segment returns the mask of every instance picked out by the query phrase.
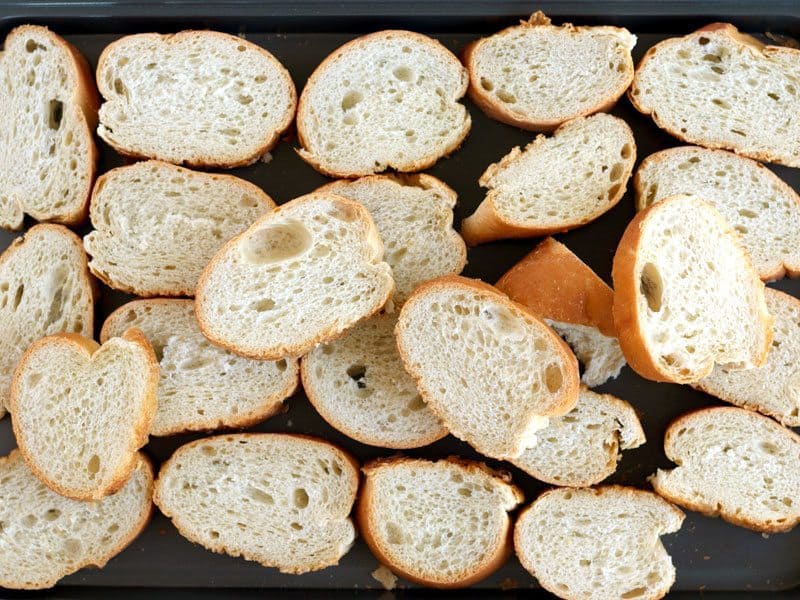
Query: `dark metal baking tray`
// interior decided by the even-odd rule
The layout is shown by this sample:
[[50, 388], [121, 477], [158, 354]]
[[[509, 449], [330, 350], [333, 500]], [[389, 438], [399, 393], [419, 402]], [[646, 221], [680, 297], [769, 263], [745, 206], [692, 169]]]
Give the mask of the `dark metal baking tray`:
[[[409, 28], [433, 35], [456, 53], [470, 40], [509, 25], [541, 8], [558, 22], [624, 25], [638, 35], [635, 59], [657, 41], [717, 20], [732, 21], [744, 31], [759, 34], [771, 32], [800, 38], [800, 4], [796, 1], [757, 2], [716, 1], [694, 2], [505, 2], [477, 1], [403, 2], [398, 0], [363, 2], [285, 2], [253, 1], [201, 3], [166, 1], [149, 4], [138, 2], [0, 2], [0, 35], [4, 36], [13, 26], [29, 22], [47, 25], [77, 46], [94, 66], [102, 47], [124, 34], [148, 31], [172, 32], [185, 28], [213, 28], [241, 35], [273, 52], [290, 70], [299, 91], [315, 66], [330, 52], [359, 33], [387, 28]], [[129, 596], [210, 597], [198, 588], [281, 589], [283, 595], [307, 594], [310, 589], [338, 588], [344, 594], [380, 587], [370, 574], [378, 564], [360, 540], [339, 566], [303, 576], [289, 576], [239, 559], [213, 554], [183, 539], [163, 516], [157, 514], [145, 532], [103, 570], [84, 570], [65, 579], [54, 594], [73, 597], [103, 597], [112, 592]], [[730, 598], [749, 597], [755, 592], [800, 589], [800, 531], [767, 537], [689, 512], [681, 532], [663, 539], [677, 566], [676, 597], [691, 597], [696, 590], [745, 592]], [[600, 389], [630, 401], [640, 412], [649, 442], [642, 448], [626, 452], [617, 472], [608, 481], [648, 488], [646, 478], [658, 467], [669, 467], [661, 446], [668, 421], [689, 409], [718, 404], [713, 398], [683, 386], [653, 383], [640, 378], [626, 367], [621, 376]], [[477, 206], [483, 195], [476, 181], [485, 168], [516, 145], [528, 143], [534, 135], [490, 120], [467, 100], [474, 127], [461, 149], [429, 170], [459, 192], [456, 225]], [[256, 183], [280, 203], [310, 191], [326, 181], [295, 155], [291, 133], [274, 151], [272, 162], [234, 170], [235, 174]], [[615, 245], [634, 212], [632, 195], [628, 192], [618, 206], [589, 226], [558, 236], [608, 282]], [[362, 461], [393, 453], [354, 442], [325, 424], [300, 392], [288, 401], [288, 411], [252, 429], [258, 431], [287, 431], [314, 434], [341, 445]], [[465, 274], [492, 282], [534, 246], [535, 239], [494, 243], [471, 249]], [[613, 112], [627, 121], [635, 132], [639, 159], [678, 142], [638, 114], [624, 97]], [[512, 596], [537, 584], [513, 557], [503, 568], [476, 587]], [[408, 452], [417, 457], [440, 457], [455, 453], [468, 458], [481, 458], [467, 446], [450, 437], [428, 447]], [[178, 446], [200, 435], [154, 438], [145, 450], [158, 464]], [[132, 297], [104, 288], [97, 309], [97, 330], [110, 311]], [[487, 461], [510, 470], [530, 502], [545, 486], [510, 466]], [[124, 163], [116, 153], [100, 142], [99, 173]], [[15, 447], [8, 417], [0, 423], [0, 455]], [[800, 189], [800, 170], [770, 166], [796, 189]], [[771, 285], [800, 297], [800, 280], [784, 280]], [[0, 250], [7, 246], [15, 235], [1, 232]], [[796, 596], [791, 590], [780, 597]]]

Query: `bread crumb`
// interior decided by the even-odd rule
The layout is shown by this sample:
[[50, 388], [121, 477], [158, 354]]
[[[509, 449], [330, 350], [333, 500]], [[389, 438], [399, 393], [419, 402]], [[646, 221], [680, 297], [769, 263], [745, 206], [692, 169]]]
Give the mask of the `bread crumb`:
[[397, 578], [392, 571], [388, 569], [385, 565], [381, 565], [371, 573], [373, 578], [381, 584], [385, 590], [391, 590], [395, 589]]
[[266, 152], [259, 158], [259, 162], [261, 162], [265, 164], [269, 164], [272, 160], [273, 158], [271, 153], [270, 152]]

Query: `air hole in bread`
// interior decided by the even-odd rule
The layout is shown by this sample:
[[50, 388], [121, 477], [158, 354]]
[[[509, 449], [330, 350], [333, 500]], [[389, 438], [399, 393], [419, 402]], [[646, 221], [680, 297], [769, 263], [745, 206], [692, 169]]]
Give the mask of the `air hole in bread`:
[[743, 235], [748, 233], [748, 229], [745, 227], [741, 225], [736, 225], [734, 228], [736, 231]]
[[252, 264], [257, 265], [269, 264], [288, 260], [302, 255], [312, 246], [312, 237], [310, 232], [302, 223], [293, 221], [268, 226], [254, 232], [242, 242], [240, 247], [243, 259]]
[[90, 478], [92, 478], [99, 472], [100, 468], [100, 457], [95, 454], [90, 459], [87, 464], [87, 471], [89, 474]]
[[341, 108], [346, 111], [351, 109], [363, 100], [363, 96], [360, 92], [355, 90], [350, 90], [352, 91], [347, 92], [343, 98], [341, 104]]
[[646, 263], [643, 268], [640, 277], [640, 293], [644, 296], [651, 311], [655, 312], [659, 312], [662, 307], [663, 283], [659, 272], [655, 264], [651, 263]]
[[366, 388], [366, 382], [365, 384], [364, 379], [366, 372], [366, 367], [362, 365], [352, 365], [347, 368], [346, 372], [349, 377], [355, 381], [358, 388], [362, 389]]
[[480, 83], [482, 88], [487, 91], [492, 91], [494, 88], [494, 84], [489, 80], [485, 78], [481, 78]]
[[265, 298], [252, 303], [251, 308], [257, 312], [267, 312], [275, 308], [275, 302], [269, 298]]
[[517, 99], [516, 96], [506, 91], [507, 90], [499, 89], [496, 94], [499, 99], [503, 102], [509, 104], [516, 103]]
[[269, 494], [260, 489], [253, 487], [249, 487], [247, 493], [250, 498], [256, 502], [261, 504], [268, 505], [274, 505], [275, 503], [274, 498]]
[[218, 531], [212, 530], [209, 533], [211, 538], [213, 539], [217, 539], [220, 537], [220, 533]]
[[408, 82], [412, 81], [413, 77], [413, 73], [412, 69], [406, 66], [401, 66], [394, 69], [393, 72], [394, 77], [401, 81]]
[[57, 130], [60, 128], [63, 116], [63, 104], [60, 100], [49, 100], [48, 107], [48, 125], [50, 129]]
[[26, 42], [25, 48], [27, 52], [32, 53], [38, 49], [46, 50], [46, 47], [42, 45], [37, 43], [34, 39], [28, 39]]
[[20, 305], [24, 292], [24, 284], [19, 284], [15, 292], [11, 307], [14, 312]]
[[292, 522], [290, 525], [291, 528], [297, 531], [299, 531], [303, 530], [303, 526], [299, 523], [295, 522]]
[[113, 83], [114, 90], [118, 95], [122, 95], [127, 96], [127, 91], [125, 87], [120, 78], [116, 78]]
[[556, 393], [561, 387], [563, 382], [563, 378], [560, 367], [554, 363], [546, 367], [544, 375], [545, 383], [550, 393]]
[[710, 42], [709, 38], [702, 36], [699, 38], [698, 39], [698, 44], [702, 46], [706, 45]]
[[730, 104], [724, 100], [719, 98], [712, 98], [712, 103], [721, 108], [726, 109], [726, 110], [731, 108]]
[[623, 165], [619, 163], [615, 163], [612, 167], [609, 173], [609, 178], [611, 181], [615, 181], [619, 180], [622, 174], [623, 170]]
[[287, 366], [287, 362], [285, 359], [281, 359], [276, 362], [275, 365], [278, 370], [282, 372], [286, 370]]
[[45, 512], [44, 517], [46, 521], [53, 521], [57, 519], [61, 515], [61, 511], [55, 508], [51, 508]]
[[307, 507], [309, 503], [309, 498], [308, 494], [304, 488], [298, 488], [294, 490], [293, 496], [293, 500], [295, 507], [302, 509]]

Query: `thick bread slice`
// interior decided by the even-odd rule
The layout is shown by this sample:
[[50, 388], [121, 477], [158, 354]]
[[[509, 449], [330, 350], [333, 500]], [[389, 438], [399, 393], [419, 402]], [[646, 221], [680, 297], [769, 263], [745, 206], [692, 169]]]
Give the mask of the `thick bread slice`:
[[355, 538], [355, 531], [349, 515], [355, 500], [358, 483], [358, 465], [349, 455], [331, 444], [314, 438], [283, 434], [240, 434], [204, 438], [180, 447], [161, 468], [156, 485], [154, 501], [182, 535], [214, 552], [245, 558], [287, 573], [299, 574], [335, 565], [350, 548]]
[[53, 586], [62, 578], [87, 566], [103, 567], [112, 558], [124, 550], [144, 529], [152, 513], [153, 470], [148, 459], [141, 453], [137, 453], [133, 473], [120, 491], [99, 501], [88, 502], [66, 498], [48, 489], [27, 466], [20, 452], [15, 450], [0, 459], [0, 495], [3, 499], [0, 509], [0, 520], [3, 524], [3, 543], [0, 547], [0, 587], [14, 589], [45, 589]]
[[4, 415], [13, 373], [23, 353], [31, 343], [43, 336], [61, 332], [73, 332], [89, 337], [93, 335], [94, 312], [94, 282], [89, 273], [86, 257], [79, 238], [66, 228], [59, 225], [36, 225], [15, 240], [0, 256], [0, 416]]
[[420, 283], [443, 275], [460, 273], [466, 263], [466, 248], [462, 238], [452, 229], [453, 211], [457, 198], [453, 190], [437, 178], [424, 174], [403, 176], [399, 175], [369, 176], [352, 181], [342, 180], [328, 184], [317, 190], [335, 193], [357, 201], [367, 208], [374, 221], [384, 245], [385, 260], [391, 267], [396, 287], [393, 299], [395, 306], [400, 306]]
[[354, 39], [336, 50], [321, 63], [310, 77], [301, 95], [297, 115], [297, 132], [302, 149], [298, 150], [299, 155], [316, 169], [326, 175], [351, 178], [393, 169], [397, 171], [420, 171], [457, 149], [469, 132], [471, 120], [466, 108], [458, 102], [465, 94], [468, 83], [467, 73], [455, 56], [435, 39], [414, 32], [390, 30], [377, 32]]
[[489, 37], [474, 41], [465, 48], [463, 57], [470, 76], [469, 97], [489, 116], [505, 123], [534, 131], [550, 131], [569, 119], [611, 109], [633, 80], [634, 68], [631, 53], [637, 39], [627, 29], [607, 26], [576, 27], [569, 23], [555, 27], [540, 10], [517, 26], [507, 28]]
[[457, 588], [469, 586], [487, 577], [504, 563], [511, 551], [511, 520], [508, 515], [523, 499], [522, 492], [512, 484], [508, 474], [492, 471], [483, 464], [453, 457], [435, 462], [419, 459], [397, 457], [377, 460], [364, 466], [365, 481], [360, 495], [356, 513], [360, 530], [367, 544], [378, 559], [398, 575], [420, 584], [438, 588]]
[[0, 54], [0, 108], [0, 228], [21, 229], [25, 213], [40, 221], [52, 221], [72, 225], [81, 223], [86, 217], [90, 192], [95, 172], [97, 153], [92, 133], [96, 125], [99, 101], [92, 74], [85, 60], [75, 48], [45, 27], [25, 25], [11, 31]]
[[536, 443], [535, 432], [547, 426], [547, 417], [563, 415], [576, 406], [579, 390], [578, 364], [567, 345], [544, 323], [491, 286], [479, 281], [456, 276], [448, 276], [422, 284], [412, 295], [401, 311], [396, 331], [399, 352], [408, 372], [412, 375], [423, 398], [452, 434], [467, 442], [484, 455], [499, 459], [516, 458]]
[[156, 358], [150, 345], [139, 330], [133, 328], [101, 345], [77, 334], [63, 333], [37, 340], [25, 352], [15, 372], [10, 394], [13, 430], [20, 450], [34, 473], [50, 488], [62, 495], [81, 500], [101, 499], [121, 489], [137, 465], [137, 450], [146, 444], [156, 409], [156, 394], [159, 376]]
[[273, 360], [305, 354], [318, 344], [333, 340], [354, 324], [378, 312], [390, 298], [394, 287], [389, 265], [382, 261], [383, 246], [375, 226], [367, 210], [356, 202], [325, 191], [307, 195], [282, 205], [256, 222], [247, 230], [224, 245], [202, 273], [197, 289], [196, 312], [202, 333], [216, 344], [243, 356], [264, 360]]
[[151, 345], [159, 362], [158, 406], [150, 431], [151, 435], [162, 436], [191, 431], [246, 427], [267, 419], [280, 411], [286, 398], [293, 394], [297, 386], [299, 369], [297, 361], [283, 359], [276, 362], [258, 361], [241, 357], [214, 346], [201, 334], [194, 315], [194, 302], [182, 299], [153, 299], [129, 302], [112, 313], [104, 323], [100, 336], [101, 343], [121, 334], [131, 326], [140, 329]]
[[769, 314], [764, 298], [764, 287], [739, 241], [738, 236], [716, 209], [706, 202], [691, 196], [673, 196], [638, 213], [626, 229], [615, 254], [612, 273], [615, 291], [613, 312], [622, 350], [630, 366], [643, 377], [657, 381], [694, 383], [710, 374], [716, 363], [731, 371], [763, 366], [771, 346], [773, 318]]
[[640, 112], [650, 115], [658, 126], [682, 140], [711, 148], [724, 148], [755, 159], [800, 167], [800, 121], [789, 116], [800, 112], [800, 50], [782, 46], [770, 46], [738, 31], [732, 24], [714, 23], [683, 37], [664, 40], [649, 49], [638, 66], [628, 95], [633, 104]]
[[634, 177], [634, 186], [637, 197], [637, 208], [642, 209], [669, 196], [682, 193], [695, 195], [711, 202], [740, 235], [742, 244], [748, 252], [755, 267], [763, 281], [782, 278], [787, 273], [791, 276], [800, 275], [800, 198], [794, 190], [771, 171], [758, 162], [724, 151], [687, 146], [665, 150], [648, 156], [641, 164]]
[[517, 147], [499, 161], [489, 166], [478, 181], [480, 185], [489, 190], [476, 211], [463, 221], [461, 234], [469, 246], [500, 239], [525, 238], [566, 231], [586, 224], [610, 210], [622, 198], [635, 161], [636, 151], [635, 140], [629, 126], [622, 119], [603, 113], [589, 117], [573, 119], [560, 126], [551, 137], [540, 135], [523, 150]]
[[353, 327], [340, 339], [318, 346], [303, 358], [301, 368], [303, 387], [310, 401], [323, 418], [334, 427], [359, 442], [376, 446], [400, 449], [421, 447], [444, 437], [448, 431], [422, 399], [412, 378], [406, 371], [397, 349], [394, 333], [397, 314], [381, 314]]
[[184, 31], [176, 34], [163, 35], [152, 33], [125, 36], [106, 47], [99, 58], [97, 69], [97, 84], [105, 102], [100, 108], [98, 134], [121, 154], [141, 158], [154, 158], [178, 164], [201, 167], [233, 167], [251, 164], [272, 148], [293, 120], [296, 106], [296, 91], [289, 73], [273, 55], [263, 48], [240, 37], [213, 31]]
[[582, 387], [576, 408], [564, 416], [552, 418], [547, 428], [536, 431], [537, 444], [528, 449], [519, 457], [510, 461], [516, 466], [537, 479], [558, 486], [582, 487], [597, 484], [615, 472], [620, 456], [620, 450], [639, 447], [646, 441], [644, 432], [634, 409], [630, 404], [611, 395], [595, 393]]
[[650, 478], [654, 489], [662, 496], [689, 509], [711, 516], [718, 516], [731, 523], [761, 532], [780, 532], [790, 530], [800, 522], [800, 436], [770, 419], [754, 412], [734, 407], [716, 407], [698, 410], [676, 419], [665, 432], [664, 447], [667, 457], [679, 466], [671, 470], [659, 470]]
[[665, 596], [675, 581], [675, 568], [659, 537], [679, 531], [685, 516], [679, 509], [653, 493], [625, 486], [602, 486], [594, 489], [555, 489], [544, 493], [518, 517], [514, 532], [514, 545], [519, 560], [544, 588], [559, 597], [569, 600], [605, 600], [609, 598], [656, 600]]
[[504, 274], [495, 285], [499, 290], [543, 319], [567, 341], [584, 367], [582, 382], [590, 387], [599, 386], [610, 378], [616, 378], [626, 363], [617, 339], [612, 314], [613, 290], [564, 245], [552, 238], [547, 238]]
[[201, 272], [223, 244], [246, 229], [261, 216], [275, 207], [274, 202], [255, 185], [234, 176], [200, 173], [158, 161], [147, 161], [111, 170], [100, 177], [93, 190], [90, 213], [94, 230], [85, 237], [84, 242], [88, 254], [92, 257], [89, 266], [93, 274], [111, 287], [142, 296], [193, 296]]

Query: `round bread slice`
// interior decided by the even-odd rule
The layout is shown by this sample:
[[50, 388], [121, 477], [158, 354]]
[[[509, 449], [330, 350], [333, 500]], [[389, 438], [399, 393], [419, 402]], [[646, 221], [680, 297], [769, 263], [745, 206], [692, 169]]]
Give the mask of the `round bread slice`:
[[423, 284], [412, 295], [401, 311], [396, 331], [399, 352], [407, 370], [415, 379], [422, 398], [453, 435], [467, 442], [484, 455], [499, 459], [516, 458], [536, 443], [535, 432], [547, 426], [547, 417], [563, 415], [571, 410], [578, 400], [579, 382], [577, 361], [567, 346], [554, 331], [522, 307], [512, 302], [495, 288], [479, 281], [456, 276], [447, 276]]
[[196, 313], [202, 333], [214, 343], [243, 356], [263, 360], [275, 360], [304, 355], [317, 344], [330, 341], [342, 335], [349, 327], [379, 311], [391, 297], [394, 286], [389, 265], [382, 261], [383, 245], [368, 211], [358, 203], [335, 194], [322, 192], [307, 195], [287, 203], [261, 218], [246, 231], [225, 244], [202, 273], [197, 290]]
[[773, 318], [769, 314], [764, 297], [764, 287], [732, 228], [712, 205], [691, 196], [672, 196], [638, 213], [625, 230], [614, 257], [612, 275], [615, 291], [613, 312], [622, 350], [630, 366], [643, 377], [657, 381], [694, 383], [710, 374], [716, 363], [731, 371], [760, 367], [765, 363], [772, 339]]
[[355, 326], [340, 339], [318, 346], [303, 358], [301, 368], [303, 387], [310, 401], [323, 418], [336, 429], [359, 442], [381, 447], [401, 449], [425, 446], [445, 436], [448, 431], [422, 399], [412, 378], [406, 371], [397, 349], [394, 333], [397, 314], [381, 314]]
[[675, 570], [670, 556], [659, 539], [661, 535], [678, 532], [685, 515], [673, 505], [651, 492], [623, 486], [603, 486], [595, 489], [556, 489], [546, 492], [520, 514], [514, 529], [515, 551], [522, 565], [537, 579], [541, 586], [558, 597], [568, 600], [606, 600], [610, 598], [645, 600], [658, 600], [667, 594], [675, 580]]
[[635, 162], [636, 148], [632, 131], [624, 120], [602, 113], [590, 117], [573, 119], [560, 126], [551, 137], [540, 135], [522, 151], [518, 146], [498, 162], [489, 166], [478, 181], [480, 185], [489, 190], [475, 212], [463, 221], [461, 234], [469, 246], [500, 239], [525, 238], [566, 231], [587, 224], [613, 208], [623, 196]]
[[326, 175], [351, 178], [393, 169], [397, 171], [420, 171], [432, 166], [437, 160], [457, 149], [470, 130], [471, 122], [467, 109], [458, 101], [465, 95], [468, 83], [467, 73], [456, 57], [439, 42], [419, 33], [391, 30], [377, 32], [354, 39], [336, 50], [321, 63], [310, 77], [301, 95], [297, 115], [297, 133], [302, 147], [298, 154], [316, 169]]
[[650, 479], [656, 492], [675, 503], [708, 516], [718, 516], [731, 523], [756, 531], [769, 533], [789, 531], [800, 523], [800, 472], [797, 467], [800, 454], [800, 436], [770, 419], [754, 412], [734, 407], [717, 407], [698, 410], [680, 417], [671, 424], [665, 434], [664, 449], [668, 458], [679, 466], [670, 470], [659, 469]]
[[98, 61], [97, 85], [105, 101], [99, 111], [98, 135], [122, 154], [139, 158], [152, 158], [190, 166], [227, 168], [252, 164], [273, 147], [293, 120], [296, 106], [296, 91], [289, 73], [273, 55], [263, 48], [240, 37], [214, 31], [183, 31], [175, 34], [148, 33], [125, 36], [115, 41], [104, 49]]
[[81, 224], [86, 217], [90, 192], [95, 173], [97, 154], [92, 132], [96, 125], [99, 100], [93, 77], [86, 61], [75, 48], [59, 36], [42, 26], [24, 25], [11, 30], [0, 53], [0, 105], [0, 145], [3, 149], [3, 158], [0, 162], [0, 227], [16, 230], [22, 228], [25, 213], [39, 221], [51, 221], [71, 225]]
[[190, 431], [205, 431], [223, 428], [244, 428], [265, 420], [282, 410], [284, 400], [294, 393], [298, 382], [299, 367], [296, 360], [258, 361], [241, 357], [212, 345], [200, 332], [194, 314], [194, 302], [184, 299], [152, 299], [129, 302], [116, 310], [105, 320], [100, 336], [101, 343], [123, 334], [130, 326], [140, 329], [153, 348], [159, 364], [158, 404], [150, 435], [165, 436]]
[[101, 346], [92, 340], [68, 332], [40, 339], [28, 348], [15, 372], [10, 395], [13, 429], [19, 448], [32, 471], [50, 488], [61, 495], [81, 500], [97, 500], [119, 491], [137, 465], [137, 451], [146, 444], [156, 409], [156, 393], [158, 382], [158, 364], [152, 349], [140, 330], [130, 328], [120, 337], [112, 338]]
[[356, 497], [358, 482], [358, 465], [349, 455], [332, 445], [314, 438], [283, 434], [240, 434], [217, 436], [198, 440], [180, 447], [161, 468], [156, 484], [154, 501], [182, 535], [212, 551], [250, 560], [286, 573], [300, 574], [336, 565], [354, 542], [355, 531], [349, 515]]
[[89, 266], [93, 274], [111, 287], [141, 296], [193, 296], [200, 273], [224, 243], [250, 226], [261, 216], [275, 207], [274, 202], [254, 184], [232, 176], [196, 172], [158, 161], [145, 161], [110, 171], [99, 177], [93, 191], [90, 212], [93, 230], [84, 239], [86, 251], [92, 257]]
[[487, 577], [503, 564], [511, 552], [511, 520], [508, 513], [524, 500], [521, 491], [512, 484], [507, 474], [493, 471], [481, 463], [463, 460], [454, 457], [437, 461], [398, 457], [374, 461], [364, 466], [365, 479], [356, 511], [359, 528], [367, 544], [380, 562], [399, 575], [422, 585], [439, 588], [459, 588], [471, 585]]
[[534, 131], [551, 131], [567, 120], [611, 109], [633, 80], [634, 69], [631, 53], [637, 39], [627, 29], [607, 26], [576, 27], [568, 23], [556, 27], [540, 10], [517, 26], [507, 28], [489, 37], [474, 41], [465, 48], [463, 55], [470, 79], [469, 96], [489, 117], [508, 124]]

